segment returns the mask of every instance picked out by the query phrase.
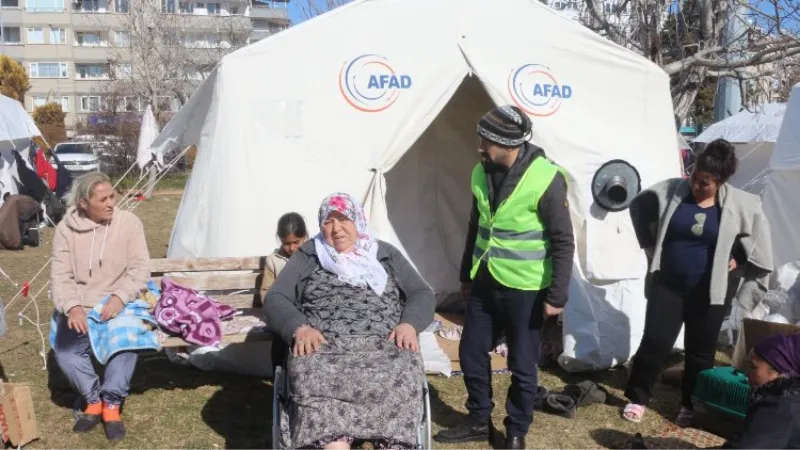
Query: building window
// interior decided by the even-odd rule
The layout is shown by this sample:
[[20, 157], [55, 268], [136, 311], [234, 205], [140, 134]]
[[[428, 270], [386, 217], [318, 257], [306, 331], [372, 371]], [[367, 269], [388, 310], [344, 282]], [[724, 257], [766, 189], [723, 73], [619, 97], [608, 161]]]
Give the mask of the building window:
[[109, 79], [109, 67], [105, 64], [76, 64], [76, 79], [81, 80], [104, 80]]
[[174, 13], [176, 12], [175, 5], [175, 0], [162, 0], [162, 12], [165, 13]]
[[79, 12], [90, 13], [105, 12], [106, 8], [104, 7], [101, 8], [100, 1], [98, 0], [78, 0], [75, 10]]
[[194, 3], [188, 2], [182, 2], [179, 4], [180, 8], [180, 12], [183, 14], [193, 14], [194, 12]]
[[136, 112], [141, 111], [140, 106], [140, 102], [139, 97], [133, 96], [124, 97], [124, 101], [122, 107], [123, 111], [130, 112]]
[[44, 44], [45, 42], [44, 37], [43, 28], [40, 27], [36, 28], [27, 28], [27, 44]]
[[69, 112], [69, 97], [67, 96], [51, 98], [35, 96], [33, 99], [33, 106], [34, 108], [42, 106], [48, 103], [57, 103], [61, 105], [63, 112]]
[[107, 109], [107, 103], [106, 99], [100, 96], [81, 96], [80, 99], [80, 106], [81, 112], [96, 112]]
[[128, 0], [115, 0], [115, 11], [118, 13], [129, 13], [130, 7], [130, 1]]
[[20, 27], [2, 27], [0, 30], [0, 42], [7, 44], [14, 45], [18, 45], [22, 44], [21, 38]]
[[29, 74], [30, 78], [67, 78], [68, 76], [67, 62], [33, 62], [29, 64]]
[[80, 46], [104, 46], [108, 45], [103, 36], [98, 32], [75, 32], [75, 45]]
[[131, 38], [130, 37], [130, 33], [125, 31], [115, 31], [114, 36], [114, 42], [117, 47], [129, 47]]
[[132, 65], [129, 63], [124, 63], [122, 64], [116, 64], [114, 67], [114, 74], [117, 79], [130, 79], [132, 76]]
[[66, 44], [66, 30], [63, 28], [51, 28], [51, 43], [56, 44]]
[[26, 10], [29, 12], [63, 12], [65, 9], [64, 5], [66, 0], [26, 0]]
[[219, 3], [207, 3], [207, 8], [206, 8], [209, 15], [217, 15], [221, 14], [221, 4]]
[[19, 7], [19, 0], [0, 0], [0, 7], [16, 8]]

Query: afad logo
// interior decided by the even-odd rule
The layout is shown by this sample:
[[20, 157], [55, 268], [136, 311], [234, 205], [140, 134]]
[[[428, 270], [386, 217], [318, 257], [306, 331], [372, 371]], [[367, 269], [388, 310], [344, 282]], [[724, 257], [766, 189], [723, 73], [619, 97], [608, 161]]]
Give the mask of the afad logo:
[[412, 78], [408, 75], [399, 73], [390, 65], [385, 57], [374, 54], [365, 54], [344, 63], [339, 74], [339, 88], [343, 97], [351, 106], [360, 111], [373, 113], [386, 110], [396, 102], [402, 91], [409, 89], [412, 85]]
[[537, 64], [526, 64], [514, 70], [509, 74], [508, 83], [509, 95], [516, 105], [531, 116], [547, 117], [556, 113], [561, 107], [563, 102], [571, 98], [573, 93], [571, 85], [559, 83], [548, 66]]

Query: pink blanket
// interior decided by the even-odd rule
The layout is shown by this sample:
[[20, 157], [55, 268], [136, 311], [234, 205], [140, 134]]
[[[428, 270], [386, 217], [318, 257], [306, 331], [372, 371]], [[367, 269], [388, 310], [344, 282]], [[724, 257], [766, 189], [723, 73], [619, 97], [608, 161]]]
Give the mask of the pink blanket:
[[230, 318], [238, 312], [235, 308], [220, 303], [194, 290], [181, 286], [169, 278], [163, 278], [162, 283], [162, 291], [160, 299], [155, 308], [154, 315], [162, 330], [182, 338], [188, 343], [203, 346], [216, 346], [220, 343], [222, 336], [222, 321]]

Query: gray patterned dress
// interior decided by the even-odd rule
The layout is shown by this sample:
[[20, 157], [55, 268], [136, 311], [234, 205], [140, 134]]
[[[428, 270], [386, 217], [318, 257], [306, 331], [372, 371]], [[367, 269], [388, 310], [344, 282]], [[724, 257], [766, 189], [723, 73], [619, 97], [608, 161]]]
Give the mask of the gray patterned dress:
[[292, 395], [291, 439], [294, 448], [317, 448], [336, 440], [371, 440], [380, 447], [412, 447], [416, 441], [421, 415], [423, 364], [421, 354], [399, 348], [386, 337], [399, 322], [404, 305], [400, 290], [387, 267], [390, 277], [383, 295], [379, 296], [370, 289], [351, 286], [339, 280], [336, 276], [319, 267], [307, 282], [298, 305], [312, 327], [320, 331], [328, 342], [313, 354], [289, 359], [288, 371]]

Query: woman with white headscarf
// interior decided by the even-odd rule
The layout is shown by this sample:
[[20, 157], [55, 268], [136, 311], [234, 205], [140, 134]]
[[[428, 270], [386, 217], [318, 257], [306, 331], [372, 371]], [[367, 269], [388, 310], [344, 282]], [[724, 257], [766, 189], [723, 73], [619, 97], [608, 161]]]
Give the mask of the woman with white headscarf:
[[414, 446], [421, 412], [423, 368], [417, 335], [432, 322], [435, 303], [433, 291], [400, 252], [390, 244], [377, 240], [370, 235], [362, 208], [350, 195], [339, 193], [328, 196], [322, 203], [319, 213], [320, 233], [301, 247], [290, 259], [264, 300], [268, 322], [292, 348], [292, 356], [287, 366], [295, 408], [292, 413], [292, 448], [347, 449], [357, 440], [371, 440], [377, 448], [410, 448]]

